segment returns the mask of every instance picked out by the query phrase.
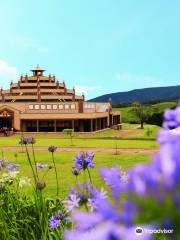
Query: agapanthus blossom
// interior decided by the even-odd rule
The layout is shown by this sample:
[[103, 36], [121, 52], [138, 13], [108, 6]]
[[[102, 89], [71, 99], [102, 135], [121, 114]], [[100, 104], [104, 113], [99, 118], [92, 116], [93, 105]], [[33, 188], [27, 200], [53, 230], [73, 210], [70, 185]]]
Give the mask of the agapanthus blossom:
[[166, 129], [172, 129], [176, 128], [180, 126], [180, 106], [179, 106], [175, 109], [169, 109], [164, 112], [164, 118], [163, 127]]
[[73, 167], [72, 170], [72, 174], [76, 176], [78, 176], [80, 172], [80, 169], [79, 169], [75, 167]]
[[78, 154], [73, 160], [75, 161], [75, 165], [72, 167], [80, 170], [82, 169], [85, 170], [87, 168], [94, 168], [94, 163], [93, 159], [94, 157], [94, 153], [89, 152], [87, 153], [82, 152]]
[[49, 225], [51, 229], [53, 229], [57, 228], [60, 224], [60, 219], [58, 219], [53, 215], [52, 215], [49, 221]]
[[94, 211], [97, 207], [97, 203], [101, 200], [105, 199], [106, 197], [106, 192], [102, 189], [100, 190], [92, 186], [93, 185], [89, 182], [82, 183], [84, 184], [78, 183], [76, 186], [76, 188], [72, 187], [70, 189], [68, 197], [68, 200], [64, 201], [63, 202], [68, 210], [68, 211], [72, 211], [72, 210], [80, 207], [84, 205], [87, 207], [89, 207], [90, 211]]
[[57, 147], [52, 145], [48, 147], [48, 151], [53, 153], [54, 152], [57, 150]]
[[33, 137], [29, 136], [23, 136], [25, 137], [21, 137], [20, 140], [19, 144], [24, 144], [25, 145], [30, 144], [34, 144], [35, 143], [35, 139]]
[[44, 168], [47, 167], [47, 164], [41, 163], [37, 163], [36, 166], [37, 169], [39, 170]]
[[100, 173], [104, 180], [106, 184], [110, 186], [112, 189], [112, 193], [114, 197], [119, 197], [119, 194], [125, 190], [125, 183], [129, 182], [128, 181], [128, 176], [126, 172], [124, 172], [117, 167], [113, 167], [111, 168], [101, 168]]
[[62, 221], [69, 221], [70, 219], [71, 218], [67, 217], [67, 213], [60, 210], [54, 213], [53, 214], [50, 218], [49, 221], [49, 225], [51, 229], [55, 229], [56, 228], [60, 225]]
[[69, 194], [68, 196], [68, 200], [63, 201], [63, 203], [66, 207], [68, 210], [68, 211], [72, 211], [74, 209], [79, 207], [80, 198], [78, 198], [76, 194]]
[[94, 187], [91, 189], [90, 196], [88, 199], [88, 204], [87, 204], [90, 209], [91, 212], [95, 211], [96, 209], [97, 211], [99, 201], [103, 200], [107, 198], [106, 191], [105, 192], [103, 188], [100, 189], [100, 190]]
[[8, 171], [17, 171], [19, 169], [20, 165], [21, 164], [9, 163], [8, 162], [7, 167]]
[[180, 135], [174, 134], [173, 132], [165, 130], [163, 131], [161, 130], [158, 135], [158, 139], [160, 143], [160, 149], [158, 153], [154, 156], [150, 164], [143, 164], [145, 165], [140, 164], [136, 166], [129, 171], [130, 181], [127, 187], [128, 190], [136, 193], [142, 195], [148, 195], [155, 198], [159, 199], [163, 199], [167, 195], [168, 191], [171, 196], [173, 191], [180, 187], [180, 174], [179, 176], [180, 168], [180, 157], [179, 153], [180, 145]]
[[[108, 169], [104, 168], [100, 171], [106, 184], [112, 188], [112, 197], [110, 202], [106, 199], [95, 202], [97, 207], [93, 213], [76, 212], [72, 215], [77, 227], [72, 231], [67, 231], [65, 234], [65, 240], [78, 240], [83, 239], [90, 240], [97, 240], [101, 239], [106, 240], [114, 239], [112, 240], [145, 239], [150, 239], [154, 237], [153, 234], [144, 233], [140, 236], [135, 233], [136, 227], [139, 220], [140, 226], [147, 229], [164, 229], [168, 225], [165, 223], [169, 222], [171, 229], [175, 229], [173, 235], [167, 237], [174, 239], [180, 239], [179, 223], [180, 213], [180, 135], [170, 130], [180, 126], [180, 107], [178, 107], [174, 110], [165, 111], [165, 120], [163, 125], [164, 129], [159, 132], [157, 139], [160, 144], [160, 151], [154, 155], [151, 162], [148, 164], [139, 164], [131, 168], [127, 173], [128, 179], [125, 175], [121, 178], [121, 172], [116, 168], [112, 168]], [[121, 192], [125, 194], [125, 198], [121, 198]], [[145, 218], [145, 225], [141, 222]]]
[[[151, 240], [153, 237], [153, 235], [149, 233], [143, 233], [140, 235], [136, 234], [136, 228], [139, 226], [134, 226], [128, 229], [121, 225], [121, 226], [116, 225], [111, 222], [107, 222], [105, 223], [104, 223], [100, 226], [96, 226], [96, 228], [94, 229], [83, 230], [77, 228], [71, 231], [65, 231], [64, 235], [66, 240]], [[81, 217], [82, 221], [82, 224], [85, 223], [92, 221], [94, 222], [91, 218], [90, 214], [85, 213], [83, 217], [82, 214], [78, 212], [77, 215], [78, 215], [77, 222]], [[155, 228], [154, 225], [141, 225], [141, 229], [151, 230]], [[97, 217], [93, 219], [98, 219], [98, 215]]]

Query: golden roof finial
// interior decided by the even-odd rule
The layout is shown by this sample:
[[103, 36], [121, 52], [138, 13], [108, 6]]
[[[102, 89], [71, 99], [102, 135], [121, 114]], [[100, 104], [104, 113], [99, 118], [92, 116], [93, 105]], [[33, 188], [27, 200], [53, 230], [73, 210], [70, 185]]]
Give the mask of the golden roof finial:
[[41, 70], [41, 68], [39, 64], [37, 64], [35, 68], [35, 70]]
[[33, 72], [38, 72], [36, 71], [42, 72], [46, 71], [42, 69], [39, 64], [37, 64], [34, 69], [30, 70]]

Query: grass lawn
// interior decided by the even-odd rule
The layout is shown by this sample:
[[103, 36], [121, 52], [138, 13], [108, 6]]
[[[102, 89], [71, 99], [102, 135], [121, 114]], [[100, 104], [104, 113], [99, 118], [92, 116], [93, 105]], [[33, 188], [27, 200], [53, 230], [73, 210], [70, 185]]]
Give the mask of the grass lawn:
[[156, 125], [145, 124], [143, 129], [138, 128], [141, 126], [138, 124], [131, 124], [125, 123], [122, 125], [122, 129], [128, 131], [122, 131], [122, 139], [132, 139], [141, 140], [139, 139], [148, 140], [155, 140], [156, 138], [157, 133], [160, 129], [160, 127]]
[[[118, 148], [153, 148], [158, 147], [155, 137], [158, 127], [149, 125], [145, 125], [145, 129], [137, 129], [138, 125], [134, 125], [124, 124], [124, 130], [120, 131], [111, 129], [93, 134], [76, 134], [73, 138], [73, 144], [77, 147], [91, 147], [116, 148], [116, 144]], [[95, 153], [95, 169], [91, 169], [92, 179], [96, 186], [100, 187], [104, 185], [102, 180], [98, 173], [100, 167], [107, 166], [107, 167], [116, 165], [120, 166], [125, 170], [137, 163], [149, 161], [150, 157], [149, 155], [142, 153], [120, 153], [116, 155], [115, 153]], [[71, 168], [74, 162], [72, 160], [76, 153], [74, 152], [56, 152], [55, 156], [58, 172], [61, 189], [61, 197], [65, 198], [67, 195], [69, 187], [74, 184], [76, 179], [71, 172]], [[60, 147], [71, 147], [71, 142], [68, 136], [61, 134], [39, 133], [41, 134], [34, 134], [36, 141], [35, 146], [44, 146], [48, 148], [49, 145], [54, 145]], [[54, 171], [52, 168], [45, 177], [47, 185], [44, 192], [49, 196], [53, 196], [55, 193], [55, 176]], [[25, 152], [18, 152], [18, 161], [21, 165], [21, 174], [30, 177], [32, 176], [30, 168], [27, 161]], [[0, 137], [0, 149], [3, 149], [3, 146], [18, 146], [20, 135], [16, 134], [9, 137]], [[36, 153], [37, 162], [52, 164], [51, 154], [47, 151], [40, 151]], [[15, 161], [14, 155], [17, 151], [3, 151], [5, 158], [11, 161]], [[40, 173], [41, 178], [45, 174], [46, 170], [42, 169]], [[81, 174], [78, 179], [83, 180], [85, 175]], [[29, 187], [22, 190], [31, 192]], [[146, 135], [149, 128], [151, 131], [150, 135]], [[32, 135], [31, 133], [26, 135]]]
[[137, 120], [137, 119], [131, 111], [132, 107], [124, 107], [120, 108], [113, 108], [113, 110], [118, 111], [120, 111], [122, 115], [122, 122], [124, 123], [128, 123], [129, 121], [134, 122], [138, 121]]
[[[81, 134], [75, 133], [73, 137], [73, 145], [76, 147], [97, 147], [112, 148], [116, 147], [116, 143], [118, 148], [154, 148], [159, 146], [155, 141], [156, 134], [159, 129], [159, 126], [149, 125], [145, 125], [145, 129], [138, 129], [138, 124], [123, 124], [123, 130], [118, 131], [112, 129], [108, 129], [104, 131], [96, 133], [91, 133]], [[64, 134], [58, 133], [55, 134], [51, 133], [45, 133], [31, 134], [29, 133], [25, 135], [30, 135], [35, 137], [36, 141], [36, 146], [44, 146], [55, 145], [59, 147], [71, 147], [71, 142], [68, 136]], [[7, 146], [17, 146], [21, 135], [19, 134], [14, 134], [13, 136], [7, 137], [0, 137], [0, 147]]]
[[[137, 120], [137, 119], [131, 111], [132, 107], [130, 105], [129, 107], [113, 108], [114, 110], [119, 111], [121, 112], [122, 116], [122, 122], [125, 123], [132, 122], [136, 122]], [[173, 108], [177, 106], [177, 103], [172, 101], [173, 102], [164, 102], [151, 105], [156, 108], [156, 112], [158, 113], [162, 113], [163, 112], [167, 109], [169, 108]]]
[[[117, 148], [154, 148], [158, 147], [158, 144], [154, 141], [156, 140], [140, 140], [134, 139], [130, 140], [122, 139], [74, 139], [73, 142], [73, 146], [76, 147], [92, 147], [115, 148], [117, 143]], [[60, 147], [72, 147], [72, 146], [69, 139], [59, 138], [46, 138], [36, 137], [36, 142], [35, 146], [45, 146], [54, 145]], [[7, 146], [19, 146], [18, 141], [20, 140], [17, 138], [1, 138], [0, 141], [0, 147]]]
[[[97, 153], [94, 158], [95, 164], [95, 168], [90, 170], [92, 177], [93, 182], [97, 187], [101, 187], [104, 185], [102, 180], [98, 173], [100, 168], [103, 167], [117, 166], [121, 166], [123, 170], [126, 170], [132, 166], [138, 163], [147, 163], [150, 159], [150, 155], [139, 153], [122, 153], [118, 154], [110, 153]], [[60, 192], [62, 199], [67, 197], [68, 190], [71, 185], [75, 184], [76, 179], [71, 172], [71, 168], [74, 163], [73, 158], [76, 154], [75, 152], [69, 153], [55, 152], [55, 159], [58, 172], [60, 187]], [[56, 188], [55, 185], [55, 178], [54, 169], [52, 169], [46, 174], [45, 179], [47, 186], [44, 190], [47, 196], [54, 196]], [[26, 158], [26, 153], [18, 152], [18, 156], [17, 160], [21, 165], [20, 171], [22, 175], [30, 177], [32, 176], [31, 171]], [[36, 152], [36, 161], [46, 163], [50, 165], [52, 164], [51, 153], [47, 152]], [[5, 151], [4, 154], [5, 158], [11, 161], [15, 162], [14, 151]], [[39, 170], [41, 178], [47, 170], [43, 169], [44, 170]], [[79, 180], [83, 180], [84, 176], [82, 172], [79, 177], [78, 176]], [[30, 192], [30, 187], [26, 187], [23, 191], [27, 191]]]

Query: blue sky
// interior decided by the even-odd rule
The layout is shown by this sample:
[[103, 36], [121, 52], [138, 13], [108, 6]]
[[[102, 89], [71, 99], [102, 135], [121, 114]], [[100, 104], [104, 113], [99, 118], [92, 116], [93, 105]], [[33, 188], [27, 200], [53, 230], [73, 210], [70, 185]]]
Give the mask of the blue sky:
[[103, 94], [108, 93], [146, 87], [176, 85], [180, 84], [180, 73], [179, 69], [180, 61], [180, 1], [158, 0], [145, 1], [145, 0], [72, 0], [33, 0], [29, 1], [19, 0], [8, 0], [0, 2], [0, 87], [7, 88], [10, 80], [16, 80], [21, 73], [29, 73], [29, 69], [38, 63], [49, 73], [55, 74], [60, 81], [64, 80], [69, 88], [75, 86], [78, 93], [84, 92], [87, 99]]

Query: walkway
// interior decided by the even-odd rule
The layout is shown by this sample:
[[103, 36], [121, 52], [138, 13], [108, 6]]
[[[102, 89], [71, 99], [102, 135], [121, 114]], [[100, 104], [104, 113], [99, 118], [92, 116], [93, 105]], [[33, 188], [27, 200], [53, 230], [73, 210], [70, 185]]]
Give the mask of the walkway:
[[[88, 147], [90, 148], [84, 147], [58, 147], [57, 151], [60, 152], [82, 152], [80, 151], [89, 152], [105, 152], [110, 153], [114, 152], [121, 153], [142, 153], [153, 154], [157, 152], [158, 150], [159, 149], [147, 148], [111, 148], [94, 148]], [[0, 149], [7, 150], [21, 151], [22, 150], [21, 146], [8, 146], [6, 147], [0, 147]], [[48, 147], [35, 147], [34, 145], [34, 149], [37, 151], [47, 151]], [[29, 148], [31, 148], [30, 146]]]

